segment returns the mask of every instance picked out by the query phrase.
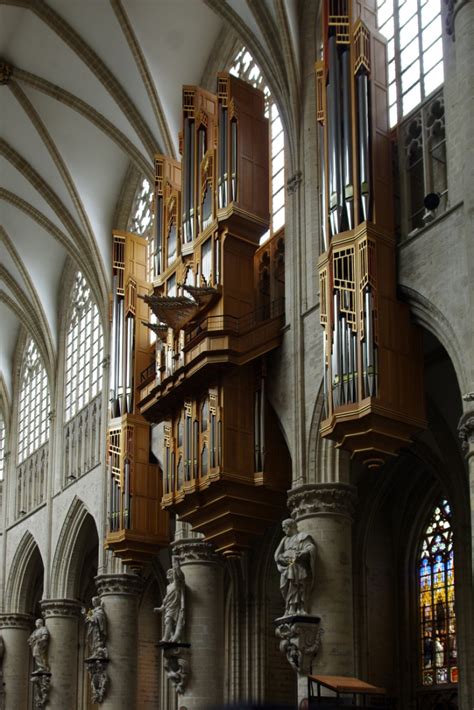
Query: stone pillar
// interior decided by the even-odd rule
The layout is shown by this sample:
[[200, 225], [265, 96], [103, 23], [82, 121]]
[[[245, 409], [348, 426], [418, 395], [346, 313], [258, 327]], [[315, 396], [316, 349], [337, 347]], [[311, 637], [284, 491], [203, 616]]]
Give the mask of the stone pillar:
[[133, 710], [136, 706], [137, 662], [138, 643], [138, 599], [142, 589], [142, 580], [135, 574], [107, 574], [96, 577], [96, 584], [98, 592], [103, 602], [107, 620], [107, 648], [109, 661], [107, 665], [108, 685], [104, 700], [100, 706], [102, 710]]
[[[474, 707], [474, 603], [473, 599], [474, 579], [474, 410], [465, 413], [461, 418], [458, 428], [462, 449], [466, 457], [469, 480], [471, 531], [471, 563], [470, 574], [466, 575], [465, 584], [468, 593], [463, 595], [463, 619], [458, 619], [457, 627], [458, 647], [464, 645], [464, 639], [459, 636], [465, 636], [466, 658], [464, 662], [466, 667], [462, 668], [463, 660], [460, 656], [460, 691], [459, 696], [460, 708], [470, 709]], [[462, 398], [466, 401], [474, 401], [474, 393], [470, 393]], [[460, 606], [459, 587], [457, 587], [456, 592], [458, 607]]]
[[4, 642], [3, 677], [5, 689], [6, 710], [18, 710], [28, 707], [28, 700], [30, 689], [29, 675], [30, 659], [30, 651], [27, 641], [33, 627], [33, 618], [29, 615], [16, 613], [14, 614], [1, 614], [0, 619], [0, 632]]
[[189, 710], [203, 710], [224, 705], [224, 613], [223, 568], [221, 558], [215, 552], [211, 545], [198, 539], [187, 539], [173, 543], [173, 553], [179, 556], [182, 570], [185, 576], [186, 594], [186, 607], [185, 640], [191, 644], [189, 651], [189, 671], [183, 693], [177, 704]]
[[76, 709], [77, 705], [78, 639], [78, 624], [81, 606], [77, 601], [65, 599], [57, 600], [42, 600], [41, 606], [46, 625], [50, 633], [50, 640], [48, 652], [49, 665], [52, 674], [48, 708], [52, 710]]
[[[321, 633], [320, 646], [312, 666], [313, 673], [354, 676], [354, 641], [352, 575], [352, 537], [351, 528], [355, 504], [355, 487], [342, 483], [302, 485], [290, 491], [288, 497], [288, 507], [297, 523], [299, 531], [311, 535], [317, 547], [316, 566], [316, 576], [308, 609], [309, 614], [320, 618]], [[298, 675], [298, 702], [307, 697], [307, 678]]]

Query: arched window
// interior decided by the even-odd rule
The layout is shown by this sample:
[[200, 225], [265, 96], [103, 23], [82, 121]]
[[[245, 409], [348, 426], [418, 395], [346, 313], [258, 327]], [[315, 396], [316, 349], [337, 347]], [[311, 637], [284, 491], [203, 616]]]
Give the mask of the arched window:
[[65, 421], [68, 421], [102, 390], [103, 337], [98, 308], [92, 298], [91, 291], [83, 275], [78, 271], [75, 281], [73, 290], [69, 324], [66, 337], [65, 394]]
[[421, 676], [420, 680], [423, 687], [443, 686], [458, 682], [455, 601], [453, 541], [453, 534], [451, 524], [451, 510], [448, 501], [444, 499], [435, 508], [424, 533], [418, 563], [419, 614], [420, 624], [419, 651]]
[[44, 444], [49, 438], [49, 425], [50, 397], [46, 372], [37, 348], [33, 340], [29, 339], [25, 349], [21, 371], [21, 380], [18, 415], [18, 460], [20, 464]]
[[435, 90], [444, 81], [443, 62], [441, 6], [441, 0], [377, 0], [377, 21], [379, 30], [387, 40], [389, 95], [389, 112], [390, 124], [392, 127]]
[[271, 157], [272, 174], [271, 181], [271, 222], [270, 231], [262, 238], [261, 243], [278, 231], [285, 224], [285, 184], [284, 161], [284, 131], [277, 106], [268, 87], [265, 83], [260, 69], [247, 49], [243, 46], [235, 57], [229, 71], [233, 75], [246, 81], [263, 91], [266, 105], [265, 116], [270, 119]]
[[4, 476], [4, 467], [5, 445], [5, 424], [2, 416], [0, 413], [0, 480], [3, 480]]

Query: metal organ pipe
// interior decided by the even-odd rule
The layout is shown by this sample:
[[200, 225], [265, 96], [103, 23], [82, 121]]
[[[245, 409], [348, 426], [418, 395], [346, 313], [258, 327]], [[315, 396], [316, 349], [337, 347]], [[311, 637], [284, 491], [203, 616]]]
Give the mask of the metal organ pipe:
[[231, 122], [231, 159], [232, 163], [231, 168], [231, 189], [232, 191], [231, 198], [232, 202], [237, 200], [237, 122], [234, 118]]
[[340, 83], [339, 60], [336, 38], [333, 34], [329, 39], [329, 79], [327, 89], [328, 123], [329, 184], [329, 202], [331, 233], [336, 234], [341, 231], [341, 217], [343, 197], [342, 192], [341, 138], [340, 133]]
[[342, 72], [342, 148], [344, 197], [342, 222], [341, 227], [342, 231], [353, 229], [353, 172], [352, 149], [351, 95], [351, 81], [352, 77], [350, 55], [350, 51], [348, 48], [343, 51], [341, 56]]
[[110, 415], [112, 418], [116, 416], [117, 394], [117, 336], [116, 332], [117, 324], [117, 289], [118, 275], [113, 275], [113, 293], [112, 312], [111, 335], [111, 346], [110, 383], [110, 394], [109, 398], [110, 402]]
[[227, 142], [227, 109], [220, 104], [219, 107], [219, 164], [218, 187], [218, 198], [219, 208], [227, 207], [227, 153], [228, 147]]
[[130, 462], [128, 458], [125, 458], [124, 465], [124, 483], [123, 506], [123, 524], [124, 528], [130, 528], [130, 504], [131, 500], [130, 491]]
[[126, 320], [126, 368], [125, 391], [126, 392], [125, 403], [127, 413], [132, 413], [133, 409], [133, 362], [134, 354], [133, 350], [134, 346], [134, 338], [135, 320], [133, 315], [129, 315]]
[[155, 228], [156, 232], [155, 243], [155, 261], [154, 265], [155, 269], [155, 276], [160, 275], [162, 270], [162, 246], [163, 224], [163, 197], [158, 194], [156, 201], [156, 223]]
[[123, 296], [118, 296], [117, 305], [116, 338], [117, 351], [116, 362], [117, 384], [117, 412], [116, 416], [121, 416], [124, 412], [124, 301]]
[[327, 198], [326, 173], [326, 161], [324, 135], [324, 127], [319, 124], [319, 141], [320, 155], [321, 177], [321, 212], [322, 218], [321, 222], [322, 236], [322, 251], [324, 252], [328, 250], [327, 220], [328, 201]]
[[370, 120], [369, 97], [369, 80], [367, 74], [362, 70], [356, 77], [357, 102], [358, 114], [358, 161], [359, 185], [361, 216], [361, 221], [366, 221], [371, 219], [371, 205], [370, 182], [371, 178], [370, 169]]

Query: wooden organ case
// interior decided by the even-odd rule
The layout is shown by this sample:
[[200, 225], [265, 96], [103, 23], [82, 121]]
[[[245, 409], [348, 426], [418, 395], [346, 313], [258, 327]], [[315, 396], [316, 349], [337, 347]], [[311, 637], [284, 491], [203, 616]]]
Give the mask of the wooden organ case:
[[147, 240], [131, 233], [113, 232], [113, 285], [111, 322], [110, 405], [107, 439], [108, 471], [108, 530], [105, 545], [128, 564], [141, 565], [168, 542], [168, 516], [160, 507], [162, 484], [158, 465], [151, 452], [150, 439], [150, 425], [137, 411], [137, 386], [140, 374], [149, 360], [149, 331], [142, 321], [148, 318], [148, 309], [142, 298], [149, 290], [147, 278]]
[[320, 434], [331, 439], [370, 466], [377, 466], [411, 441], [412, 436], [425, 427], [421, 334], [411, 321], [408, 307], [396, 298], [396, 245], [394, 232], [391, 152], [388, 130], [388, 109], [386, 82], [386, 51], [384, 40], [359, 20], [352, 23], [352, 0], [324, 0], [323, 59], [316, 64], [317, 117], [319, 136], [321, 176], [322, 253], [319, 260], [321, 324], [324, 330], [324, 414]]
[[144, 298], [154, 316], [147, 325], [156, 335], [155, 360], [143, 374], [139, 406], [141, 414], [150, 422], [161, 423], [163, 484], [162, 506], [189, 522], [225, 555], [235, 555], [251, 545], [252, 538], [282, 516], [290, 466], [289, 457], [265, 393], [265, 355], [280, 344], [284, 312], [282, 286], [283, 232], [259, 248], [259, 239], [269, 228], [269, 137], [263, 93], [229, 74], [218, 74], [216, 95], [192, 86], [183, 87], [183, 114], [180, 138], [181, 165], [161, 155], [156, 158], [155, 278], [153, 291]]

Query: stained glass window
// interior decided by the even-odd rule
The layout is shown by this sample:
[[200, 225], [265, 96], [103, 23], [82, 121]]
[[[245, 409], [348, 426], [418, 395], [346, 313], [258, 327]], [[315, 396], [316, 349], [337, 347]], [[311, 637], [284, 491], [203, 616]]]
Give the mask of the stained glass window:
[[443, 500], [435, 508], [424, 535], [418, 564], [419, 586], [421, 682], [423, 686], [438, 686], [458, 682], [454, 576], [453, 537], [451, 525], [451, 509], [447, 500]]
[[18, 460], [20, 464], [44, 444], [49, 438], [49, 423], [50, 397], [46, 372], [37, 348], [33, 340], [29, 339], [25, 349], [21, 375], [21, 382], [18, 413]]
[[263, 91], [265, 98], [265, 116], [270, 120], [271, 158], [272, 169], [271, 186], [271, 230], [261, 239], [262, 243], [285, 224], [285, 185], [284, 162], [284, 134], [283, 127], [277, 106], [258, 66], [247, 48], [242, 47], [235, 57], [229, 71], [233, 75], [244, 80]]
[[75, 281], [72, 294], [71, 316], [66, 337], [65, 398], [65, 421], [67, 422], [102, 390], [103, 335], [98, 308], [92, 297], [91, 291], [83, 275], [78, 271]]
[[413, 109], [442, 83], [444, 78], [443, 65], [441, 0], [377, 0], [377, 21], [380, 32], [387, 40], [388, 77], [389, 85], [389, 107], [390, 125], [393, 126]]

